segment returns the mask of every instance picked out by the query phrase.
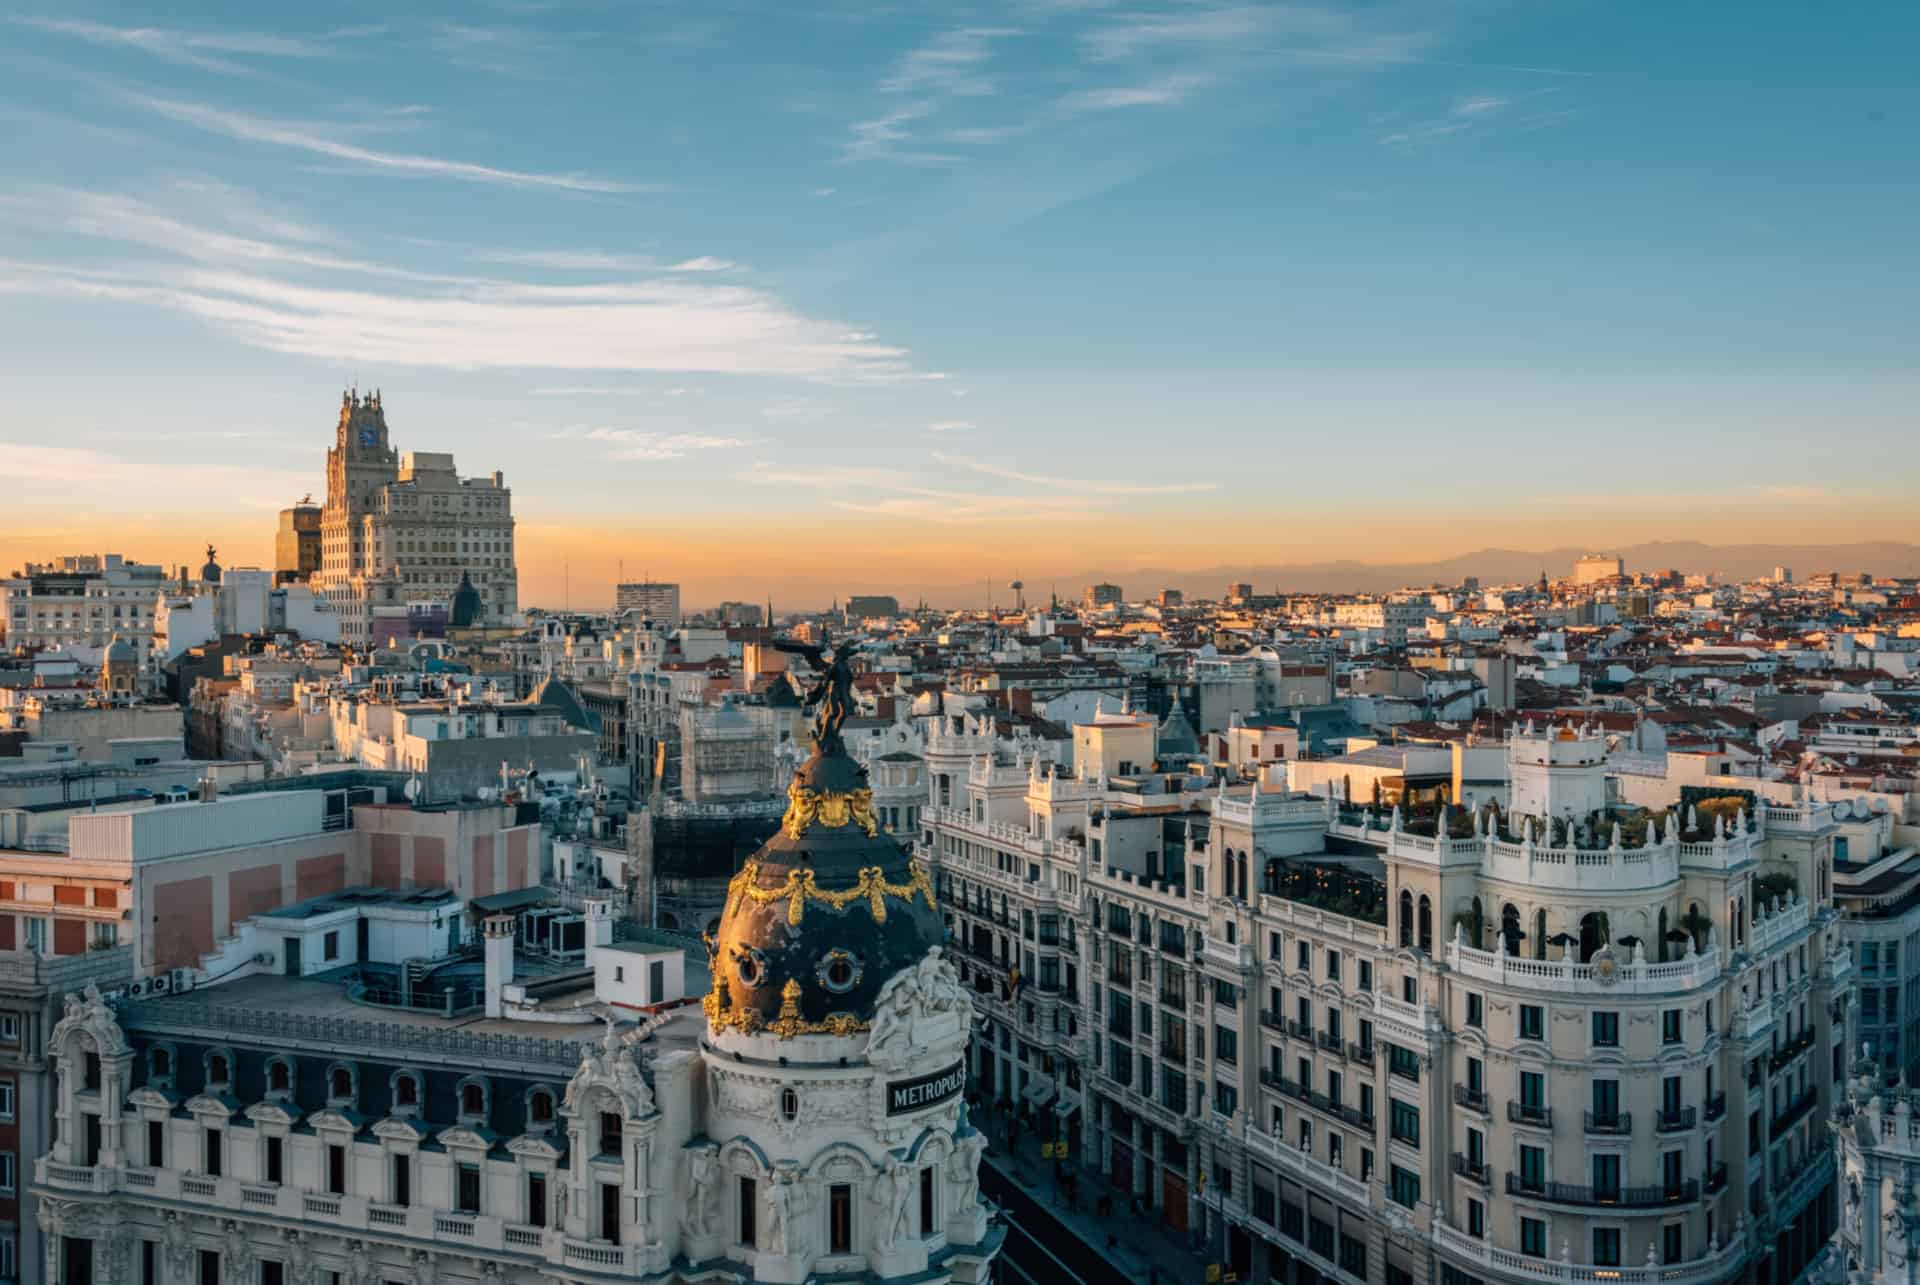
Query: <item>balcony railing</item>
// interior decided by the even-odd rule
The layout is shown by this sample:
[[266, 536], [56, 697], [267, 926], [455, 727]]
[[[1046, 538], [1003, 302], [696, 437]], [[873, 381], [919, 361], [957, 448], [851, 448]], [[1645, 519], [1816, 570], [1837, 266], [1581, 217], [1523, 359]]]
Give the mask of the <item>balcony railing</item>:
[[1718, 1120], [1726, 1114], [1726, 1095], [1724, 1091], [1708, 1098], [1705, 1109], [1706, 1120], [1711, 1123]]
[[1552, 1119], [1551, 1108], [1541, 1105], [1531, 1105], [1509, 1099], [1507, 1106], [1507, 1114], [1510, 1122], [1538, 1127], [1551, 1127]]
[[1266, 1087], [1284, 1092], [1286, 1091], [1288, 1083], [1285, 1078], [1279, 1071], [1268, 1068], [1262, 1068], [1259, 1072], [1259, 1082]]
[[1811, 1087], [1772, 1119], [1771, 1135], [1776, 1139], [1804, 1118], [1813, 1106], [1817, 1098], [1817, 1091]]
[[1700, 1183], [1691, 1179], [1676, 1184], [1629, 1187], [1596, 1187], [1545, 1181], [1530, 1182], [1518, 1173], [1508, 1172], [1506, 1188], [1509, 1195], [1536, 1199], [1558, 1204], [1626, 1208], [1658, 1208], [1691, 1202], [1699, 1198]]
[[1348, 1057], [1355, 1062], [1370, 1067], [1374, 1065], [1375, 1056], [1372, 1044], [1349, 1043], [1348, 1047]]
[[1602, 1135], [1623, 1135], [1631, 1133], [1631, 1114], [1624, 1112], [1597, 1112], [1590, 1110], [1585, 1113], [1585, 1132], [1589, 1134]]
[[1337, 1033], [1322, 1031], [1317, 1035], [1317, 1042], [1322, 1049], [1336, 1056], [1340, 1055], [1342, 1048], [1342, 1041]]
[[1468, 1157], [1455, 1151], [1452, 1155], [1452, 1170], [1454, 1174], [1484, 1187], [1490, 1187], [1492, 1182], [1492, 1171], [1483, 1159], [1477, 1164]]
[[1770, 1060], [1770, 1071], [1777, 1073], [1791, 1061], [1812, 1046], [1814, 1038], [1814, 1028], [1809, 1025], [1789, 1043], [1774, 1053]]
[[1295, 1038], [1310, 1042], [1314, 1036], [1314, 1029], [1311, 1024], [1297, 1019], [1288, 1019], [1287, 1026], [1288, 1033]]
[[1264, 1027], [1277, 1032], [1283, 1032], [1285, 1028], [1284, 1019], [1273, 1010], [1263, 1009], [1259, 1013], [1259, 1023]]
[[1722, 1161], [1708, 1175], [1705, 1185], [1705, 1191], [1708, 1196], [1716, 1195], [1726, 1187], [1728, 1180], [1728, 1164]]
[[1696, 1124], [1697, 1112], [1693, 1106], [1668, 1109], [1663, 1108], [1656, 1113], [1656, 1133], [1673, 1133], [1692, 1129]]

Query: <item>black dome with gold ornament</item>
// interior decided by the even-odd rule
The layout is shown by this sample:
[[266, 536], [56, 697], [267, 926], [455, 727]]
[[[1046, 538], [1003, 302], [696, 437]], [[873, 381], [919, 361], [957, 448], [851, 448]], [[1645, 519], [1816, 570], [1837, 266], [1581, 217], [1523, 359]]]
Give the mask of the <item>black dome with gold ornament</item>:
[[866, 770], [847, 753], [839, 731], [851, 707], [850, 649], [842, 645], [829, 663], [822, 648], [782, 641], [779, 648], [807, 656], [820, 676], [804, 700], [816, 709], [812, 757], [795, 771], [781, 828], [746, 862], [732, 880], [716, 934], [707, 939], [714, 986], [704, 1002], [710, 1029], [769, 1034], [782, 1039], [805, 1035], [856, 1035], [868, 1031], [881, 986], [900, 969], [916, 965], [944, 936], [930, 879], [901, 843], [877, 827]]

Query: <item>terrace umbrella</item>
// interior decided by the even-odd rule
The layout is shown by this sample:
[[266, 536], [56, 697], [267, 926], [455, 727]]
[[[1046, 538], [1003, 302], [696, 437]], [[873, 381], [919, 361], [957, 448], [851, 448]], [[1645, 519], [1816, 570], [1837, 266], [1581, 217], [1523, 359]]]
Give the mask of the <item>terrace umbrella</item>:
[[1634, 935], [1626, 935], [1617, 939], [1617, 944], [1622, 946], [1631, 947], [1637, 945], [1642, 940]]
[[1680, 943], [1692, 940], [1691, 934], [1684, 929], [1669, 929], [1666, 935], [1666, 940], [1671, 943]]
[[1571, 945], [1576, 945], [1580, 940], [1578, 936], [1564, 932], [1551, 935], [1548, 939], [1549, 944], [1565, 947]]

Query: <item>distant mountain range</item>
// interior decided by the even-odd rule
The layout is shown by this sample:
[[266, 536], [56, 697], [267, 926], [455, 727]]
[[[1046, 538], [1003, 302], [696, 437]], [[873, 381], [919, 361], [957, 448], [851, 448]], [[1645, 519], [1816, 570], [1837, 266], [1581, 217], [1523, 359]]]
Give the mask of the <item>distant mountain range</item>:
[[[1888, 577], [1920, 575], [1920, 545], [1892, 541], [1831, 545], [1783, 544], [1711, 545], [1694, 541], [1657, 541], [1622, 547], [1568, 547], [1539, 551], [1488, 548], [1434, 561], [1377, 564], [1343, 560], [1288, 564], [1224, 564], [1198, 570], [1176, 570], [1164, 567], [1098, 568], [1067, 576], [1028, 581], [1026, 599], [1043, 602], [1055, 583], [1062, 598], [1078, 601], [1086, 585], [1106, 581], [1121, 585], [1129, 600], [1145, 600], [1163, 587], [1178, 588], [1191, 598], [1219, 598], [1229, 583], [1249, 582], [1260, 592], [1382, 592], [1409, 586], [1458, 583], [1474, 575], [1485, 585], [1533, 581], [1544, 570], [1549, 577], [1569, 576], [1574, 560], [1592, 552], [1621, 557], [1629, 574], [1674, 569], [1740, 580], [1764, 576], [1783, 564], [1799, 579], [1822, 571], [1867, 572]], [[931, 605], [941, 607], [984, 606], [985, 584], [906, 586], [859, 591], [893, 592], [907, 606], [924, 596]], [[1002, 583], [993, 588], [995, 602], [1009, 605], [1015, 595]]]

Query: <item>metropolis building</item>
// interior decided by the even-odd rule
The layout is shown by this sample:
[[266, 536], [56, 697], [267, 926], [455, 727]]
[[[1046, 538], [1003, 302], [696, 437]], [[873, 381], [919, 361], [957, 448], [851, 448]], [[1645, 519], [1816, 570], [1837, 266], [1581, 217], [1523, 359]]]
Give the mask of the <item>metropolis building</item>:
[[1241, 1280], [1306, 1285], [1490, 1285], [1536, 1281], [1788, 1285], [1817, 1258], [1838, 1217], [1828, 1119], [1848, 1054], [1852, 965], [1832, 903], [1837, 823], [1827, 805], [1741, 807], [1727, 799], [1638, 818], [1609, 806], [1602, 735], [1564, 726], [1516, 733], [1507, 743], [1509, 806], [1404, 817], [1254, 783], [1205, 789], [1150, 769], [1152, 745], [1124, 749], [1129, 765], [1077, 743], [1074, 773], [1012, 754], [986, 736], [931, 735], [926, 758], [934, 787], [922, 841], [982, 1014], [969, 1067], [982, 1091], [1037, 1112], [1041, 1129], [1070, 1143], [1073, 1159]]
[[[698, 1002], [592, 1006], [609, 1018], [602, 1037], [571, 1038], [582, 1004], [561, 974], [510, 986], [520, 925], [495, 902], [483, 913], [487, 1013], [453, 1021], [418, 1011], [347, 1018], [320, 978], [266, 976], [117, 1005], [94, 991], [71, 997], [47, 1044], [57, 1072], [56, 1140], [33, 1174], [46, 1255], [24, 1278], [74, 1285], [592, 1285], [603, 1282], [986, 1282], [1004, 1234], [980, 1199], [977, 1167], [985, 1139], [970, 1126], [961, 1095], [973, 1008], [945, 954], [928, 872], [876, 824], [866, 775], [840, 742], [850, 675], [838, 665], [815, 732], [815, 754], [797, 769], [781, 828], [736, 875], [706, 957], [710, 985]], [[600, 960], [600, 980], [665, 963], [644, 952]], [[383, 915], [416, 913], [404, 896]]]

